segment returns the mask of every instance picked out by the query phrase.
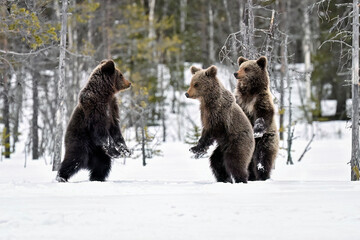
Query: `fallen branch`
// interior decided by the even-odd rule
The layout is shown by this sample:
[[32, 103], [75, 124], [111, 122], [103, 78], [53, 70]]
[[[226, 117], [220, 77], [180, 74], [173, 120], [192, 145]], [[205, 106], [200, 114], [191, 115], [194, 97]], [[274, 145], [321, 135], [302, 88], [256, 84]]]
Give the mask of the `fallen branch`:
[[312, 137], [307, 145], [304, 150], [304, 151], [298, 160], [299, 163], [303, 157], [307, 151], [308, 152], [311, 148], [310, 145], [312, 142], [315, 136], [315, 134], [313, 134]]

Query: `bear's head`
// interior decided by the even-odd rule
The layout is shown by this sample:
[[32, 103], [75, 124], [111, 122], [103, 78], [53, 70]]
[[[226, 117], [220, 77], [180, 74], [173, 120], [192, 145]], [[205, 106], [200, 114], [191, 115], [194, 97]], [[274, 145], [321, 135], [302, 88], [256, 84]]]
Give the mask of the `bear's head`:
[[267, 69], [267, 61], [266, 57], [262, 56], [256, 60], [249, 60], [240, 56], [238, 59], [239, 70], [233, 74], [238, 81], [238, 89], [242, 90], [252, 94], [260, 92], [260, 91], [268, 89], [269, 85], [269, 79]]
[[114, 61], [110, 59], [111, 60], [102, 60], [100, 64], [101, 73], [109, 77], [113, 85], [115, 92], [116, 92], [129, 88], [131, 85], [131, 83], [126, 79], [125, 78], [119, 69], [115, 67], [115, 65]]
[[194, 66], [193, 65], [190, 69], [192, 74], [193, 74], [191, 81], [190, 86], [185, 95], [188, 98], [197, 99], [203, 97], [207, 95], [212, 94], [213, 91], [219, 88], [219, 83], [217, 77], [216, 79], [217, 69], [214, 65], [204, 70], [198, 68]]

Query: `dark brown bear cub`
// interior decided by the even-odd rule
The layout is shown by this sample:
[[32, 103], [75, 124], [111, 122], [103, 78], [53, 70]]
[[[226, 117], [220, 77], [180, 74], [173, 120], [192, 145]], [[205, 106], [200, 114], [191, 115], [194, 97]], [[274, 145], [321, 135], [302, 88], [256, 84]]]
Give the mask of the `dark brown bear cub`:
[[248, 60], [240, 56], [238, 59], [239, 71], [233, 74], [238, 81], [235, 91], [236, 102], [241, 106], [254, 128], [255, 145], [255, 149], [253, 157], [249, 167], [249, 180], [265, 180], [270, 178], [270, 174], [279, 148], [279, 139], [274, 117], [275, 112], [269, 84], [269, 78], [267, 70], [267, 60], [264, 56], [256, 60]]
[[83, 168], [90, 170], [90, 181], [105, 181], [111, 169], [111, 158], [130, 154], [127, 148], [119, 126], [119, 111], [115, 94], [121, 90], [129, 88], [131, 84], [115, 66], [115, 63], [111, 60], [103, 60], [92, 72], [86, 85], [81, 91], [79, 95], [79, 101], [73, 112], [67, 127], [65, 138], [65, 156], [58, 173], [57, 180], [62, 182], [66, 181], [78, 171]]
[[204, 71], [192, 66], [191, 71], [193, 75], [189, 89], [185, 94], [187, 98], [197, 99], [200, 101], [201, 119], [203, 128], [201, 137], [196, 145], [189, 150], [194, 153], [197, 158], [205, 154], [209, 146], [215, 141], [219, 144], [210, 157], [210, 166], [214, 175], [218, 182], [233, 182], [233, 180], [237, 183], [241, 182], [246, 183], [248, 179], [248, 168], [254, 149], [254, 142], [252, 126], [244, 113], [236, 103], [234, 97], [230, 91], [226, 90], [220, 81], [216, 78], [217, 69], [214, 65]]

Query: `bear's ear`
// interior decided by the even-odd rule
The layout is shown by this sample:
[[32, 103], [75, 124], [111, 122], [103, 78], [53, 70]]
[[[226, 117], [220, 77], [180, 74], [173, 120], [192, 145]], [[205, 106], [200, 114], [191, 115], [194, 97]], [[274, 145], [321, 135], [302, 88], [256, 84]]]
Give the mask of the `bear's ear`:
[[190, 66], [192, 67], [190, 68], [191, 72], [193, 75], [200, 70], [200, 69], [194, 66]]
[[239, 66], [244, 62], [248, 61], [249, 60], [243, 57], [239, 57], [237, 61], [238, 62], [238, 66]]
[[101, 61], [100, 64], [102, 64], [106, 62], [107, 61], [109, 60], [105, 59]]
[[256, 61], [259, 67], [263, 70], [266, 68], [267, 64], [267, 58], [264, 56], [261, 57]]
[[212, 76], [212, 77], [216, 76], [217, 72], [217, 67], [213, 65], [211, 66], [207, 69], [206, 70], [205, 72], [206, 76]]
[[115, 71], [115, 64], [113, 60], [104, 60], [100, 63], [104, 64], [101, 66], [101, 71], [104, 73], [113, 74]]

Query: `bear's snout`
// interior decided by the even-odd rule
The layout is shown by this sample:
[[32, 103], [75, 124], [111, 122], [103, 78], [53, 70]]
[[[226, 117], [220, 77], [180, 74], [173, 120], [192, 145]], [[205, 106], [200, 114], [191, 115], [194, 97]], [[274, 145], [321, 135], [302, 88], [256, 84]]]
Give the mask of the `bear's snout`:
[[189, 95], [186, 91], [185, 95], [188, 99], [189, 97]]
[[238, 73], [236, 71], [234, 74], [235, 79], [236, 78], [238, 77]]
[[124, 88], [126, 89], [131, 87], [131, 82], [129, 80], [125, 79], [124, 80]]

